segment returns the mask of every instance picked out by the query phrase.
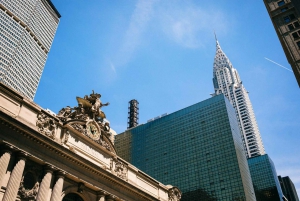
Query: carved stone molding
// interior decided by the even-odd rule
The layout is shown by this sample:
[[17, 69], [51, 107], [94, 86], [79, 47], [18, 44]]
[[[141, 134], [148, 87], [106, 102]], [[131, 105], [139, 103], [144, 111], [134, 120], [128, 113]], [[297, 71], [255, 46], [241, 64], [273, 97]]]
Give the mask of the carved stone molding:
[[172, 187], [168, 189], [168, 193], [169, 201], [180, 201], [182, 193], [181, 192], [177, 187]]
[[33, 188], [31, 189], [25, 189], [23, 183], [23, 178], [22, 181], [21, 181], [18, 193], [22, 199], [22, 200], [25, 199], [29, 201], [35, 201], [36, 199], [37, 194], [39, 189], [39, 182], [36, 182]]
[[39, 132], [54, 140], [55, 138], [56, 127], [57, 127], [56, 123], [54, 119], [49, 117], [45, 114], [41, 112], [37, 115], [37, 118], [36, 125]]
[[70, 134], [71, 133], [67, 130], [66, 129], [63, 143], [66, 144], [68, 141]]
[[120, 178], [126, 180], [127, 182], [128, 169], [128, 165], [122, 162], [115, 158], [114, 159], [112, 158], [110, 162], [110, 168], [113, 174], [114, 174]]
[[32, 201], [36, 200], [36, 198], [40, 185], [38, 181], [40, 180], [41, 175], [42, 171], [42, 167], [39, 165], [29, 160], [26, 163], [24, 173], [22, 179], [20, 183], [20, 187], [19, 188], [18, 193], [21, 199], [25, 201]]

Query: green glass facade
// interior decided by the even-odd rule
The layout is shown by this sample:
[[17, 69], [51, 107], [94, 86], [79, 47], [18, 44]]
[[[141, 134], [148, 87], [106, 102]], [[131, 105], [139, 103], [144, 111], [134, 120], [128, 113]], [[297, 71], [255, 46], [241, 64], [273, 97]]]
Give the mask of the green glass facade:
[[234, 109], [227, 99], [221, 94], [178, 111], [155, 120], [128, 130], [116, 136], [115, 145], [118, 155], [148, 174], [163, 183], [175, 185], [183, 192], [182, 201], [248, 201], [256, 200], [248, 166]]
[[252, 180], [254, 188], [257, 201], [282, 201], [283, 195], [277, 175], [274, 164], [270, 158], [267, 154], [264, 155], [248, 159], [248, 162]]

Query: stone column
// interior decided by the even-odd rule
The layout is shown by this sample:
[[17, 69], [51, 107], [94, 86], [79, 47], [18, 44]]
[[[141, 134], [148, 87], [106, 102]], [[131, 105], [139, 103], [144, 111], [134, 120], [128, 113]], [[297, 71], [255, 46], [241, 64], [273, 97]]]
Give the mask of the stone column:
[[12, 201], [16, 199], [18, 191], [22, 177], [25, 166], [26, 156], [29, 154], [24, 153], [20, 153], [17, 158], [17, 162], [14, 168], [13, 169], [7, 185], [6, 192], [5, 190], [4, 196], [2, 201]]
[[1, 154], [0, 163], [0, 185], [2, 184], [2, 180], [4, 177], [6, 173], [9, 162], [11, 158], [12, 152], [9, 148], [5, 146], [4, 149]]
[[37, 196], [36, 200], [39, 201], [46, 201], [48, 197], [48, 192], [49, 194], [50, 187], [53, 171], [53, 167], [46, 165], [44, 169], [45, 170], [45, 174], [41, 182]]
[[102, 195], [98, 197], [98, 201], [105, 201], [105, 195]]
[[59, 171], [57, 174], [57, 180], [53, 188], [53, 189], [50, 201], [61, 201], [62, 197], [61, 196], [63, 188], [64, 179], [65, 175], [65, 172]]

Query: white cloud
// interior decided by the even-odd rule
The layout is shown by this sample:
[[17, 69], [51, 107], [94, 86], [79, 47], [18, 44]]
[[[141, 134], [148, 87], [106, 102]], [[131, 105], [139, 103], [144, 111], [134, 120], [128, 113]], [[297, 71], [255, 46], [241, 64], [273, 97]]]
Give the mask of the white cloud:
[[114, 65], [111, 61], [110, 63], [110, 67], [114, 72], [115, 74], [116, 72], [116, 70]]
[[138, 47], [142, 39], [142, 34], [145, 30], [147, 27], [147, 25], [151, 18], [153, 10], [153, 4], [158, 0], [138, 0], [135, 6], [135, 9], [131, 17], [131, 18], [128, 29], [126, 30], [123, 42], [115, 59], [116, 65], [118, 66], [126, 64], [131, 58]]
[[127, 64], [136, 53], [142, 42], [154, 39], [150, 37], [146, 34], [156, 32], [163, 36], [167, 36], [172, 41], [186, 48], [195, 48], [204, 47], [208, 39], [212, 39], [214, 37], [213, 33], [214, 29], [218, 33], [226, 34], [233, 26], [229, 16], [216, 8], [211, 8], [211, 9], [199, 7], [188, 1], [176, 1], [178, 0], [171, 1], [149, 0], [138, 0], [136, 4], [127, 29], [124, 33], [124, 38], [119, 48], [114, 55], [113, 60], [116, 68]]
[[177, 1], [172, 1], [172, 4], [166, 4], [160, 8], [159, 15], [162, 27], [165, 33], [170, 39], [183, 46], [187, 48], [196, 48], [204, 46], [208, 37], [212, 38], [214, 29], [218, 33], [227, 33], [229, 26], [229, 16], [226, 16], [223, 12], [216, 9], [217, 8], [209, 9], [204, 9], [188, 3], [184, 2], [184, 4]]

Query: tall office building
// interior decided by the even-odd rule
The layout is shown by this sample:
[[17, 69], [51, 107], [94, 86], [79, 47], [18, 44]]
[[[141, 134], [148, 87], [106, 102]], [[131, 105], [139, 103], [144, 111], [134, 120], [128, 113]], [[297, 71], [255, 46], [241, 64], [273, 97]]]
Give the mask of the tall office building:
[[255, 196], [249, 170], [234, 109], [225, 96], [221, 94], [178, 111], [139, 125], [124, 132], [116, 136], [115, 145], [118, 155], [134, 165], [151, 176], [163, 182], [170, 183], [180, 188], [183, 194], [182, 201], [194, 201], [199, 200], [203, 201], [226, 200], [255, 201]]
[[280, 42], [287, 58], [287, 59], [291, 66], [299, 86], [300, 88], [300, 21], [300, 0], [264, 0], [264, 2], [272, 22]]
[[254, 188], [257, 201], [282, 201], [284, 200], [282, 191], [279, 182], [275, 168], [273, 162], [267, 154], [261, 156], [255, 157], [248, 159], [248, 163]]
[[251, 103], [247, 91], [243, 85], [241, 80], [237, 71], [233, 66], [228, 58], [221, 48], [216, 38], [216, 54], [214, 59], [213, 74], [213, 82], [215, 91], [213, 95], [224, 94], [229, 100], [232, 104], [236, 111], [236, 114], [242, 136], [243, 143], [247, 158], [249, 158], [265, 154], [265, 152], [260, 134], [255, 117]]
[[59, 22], [60, 15], [50, 0], [28, 0], [24, 1], [16, 0], [0, 0], [0, 82], [1, 82], [17, 90], [27, 97], [33, 99], [35, 95], [47, 57], [49, 51]]
[[289, 201], [299, 201], [299, 196], [298, 198], [297, 192], [295, 188], [294, 184], [288, 176], [284, 177], [278, 176], [278, 177], [283, 194], [286, 198]]

